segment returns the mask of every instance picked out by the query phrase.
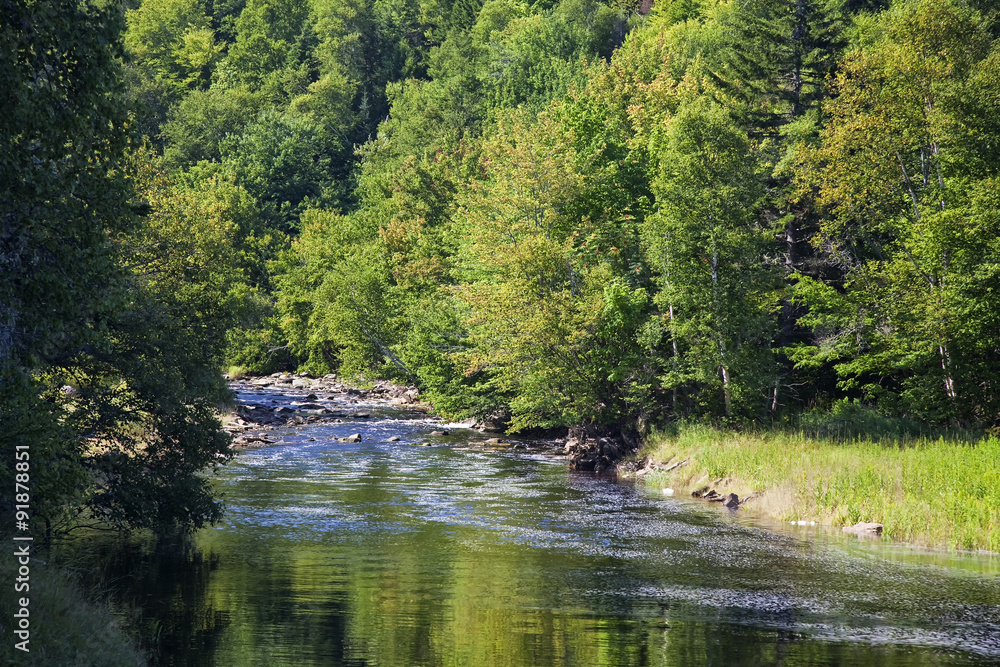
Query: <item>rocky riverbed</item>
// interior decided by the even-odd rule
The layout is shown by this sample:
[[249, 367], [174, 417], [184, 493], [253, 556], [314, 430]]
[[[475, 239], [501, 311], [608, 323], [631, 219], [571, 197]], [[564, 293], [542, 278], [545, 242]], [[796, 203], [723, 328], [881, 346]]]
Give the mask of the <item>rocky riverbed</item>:
[[[365, 432], [372, 424], [394, 420], [427, 422], [433, 429], [426, 434], [441, 442], [450, 442], [456, 445], [473, 444], [478, 447], [541, 448], [556, 455], [564, 441], [552, 437], [534, 438], [501, 437], [505, 431], [501, 420], [469, 420], [448, 425], [431, 414], [432, 406], [420, 400], [420, 391], [415, 387], [378, 381], [368, 388], [342, 382], [335, 374], [317, 378], [292, 373], [276, 373], [269, 376], [231, 379], [229, 384], [239, 399], [235, 408], [223, 418], [224, 429], [233, 436], [233, 448], [238, 450], [264, 447], [279, 442], [282, 432], [308, 425], [357, 424], [357, 431], [338, 438], [342, 442], [359, 442], [365, 439]], [[412, 444], [431, 444], [428, 440]]]
[[[546, 433], [544, 437], [513, 438], [488, 436], [503, 433], [504, 419], [447, 424], [431, 415], [432, 406], [420, 400], [420, 391], [415, 387], [380, 381], [368, 387], [344, 383], [334, 374], [315, 379], [300, 374], [276, 373], [269, 376], [231, 380], [231, 385], [239, 398], [236, 408], [224, 421], [226, 430], [232, 435], [234, 449], [250, 449], [268, 446], [281, 441], [281, 432], [307, 425], [343, 425], [350, 430], [333, 438], [343, 443], [356, 443], [367, 439], [375, 423], [396, 420], [417, 420], [424, 424], [429, 440], [415, 440], [410, 445], [448, 444], [456, 447], [536, 449], [553, 456], [565, 456], [569, 469], [640, 482], [652, 472], [668, 473], [688, 465], [688, 459], [660, 461], [632, 456], [638, 450], [638, 442], [578, 428]], [[763, 495], [755, 492], [741, 498], [732, 488], [733, 479], [703, 476], [680, 489], [678, 494], [710, 503], [735, 511], [759, 499]], [[843, 530], [860, 535], [880, 536], [882, 525], [861, 523]], [[664, 488], [664, 495], [674, 495], [674, 489]], [[402, 437], [392, 436], [387, 441], [400, 441]]]
[[336, 375], [327, 375], [321, 378], [312, 378], [298, 374], [276, 373], [269, 376], [230, 380], [231, 386], [244, 394], [258, 392], [263, 400], [277, 389], [291, 401], [276, 406], [273, 401], [262, 400], [258, 402], [245, 398], [238, 402], [233, 412], [224, 418], [224, 429], [233, 436], [233, 447], [239, 449], [259, 447], [276, 442], [269, 434], [277, 428], [308, 424], [341, 423], [347, 420], [371, 418], [371, 412], [364, 407], [373, 401], [426, 413], [431, 407], [419, 401], [419, 390], [411, 386], [403, 386], [381, 381], [370, 387], [359, 387], [341, 382]]
[[[309, 424], [339, 423], [370, 418], [372, 406], [390, 406], [426, 414], [431, 412], [432, 406], [421, 401], [419, 388], [379, 381], [368, 388], [342, 382], [335, 374], [317, 378], [292, 373], [276, 373], [269, 376], [231, 380], [233, 388], [242, 392], [242, 398], [233, 412], [224, 421], [225, 428], [233, 437], [233, 446], [238, 449], [261, 447], [276, 442], [271, 432], [279, 428]], [[537, 440], [553, 445], [565, 455], [571, 469], [615, 476], [624, 460], [638, 448], [638, 443], [581, 428], [572, 428], [543, 433]], [[465, 421], [457, 425], [483, 433], [503, 435], [506, 419], [499, 414], [495, 419]], [[263, 397], [279, 392], [292, 400], [279, 405], [267, 400], [256, 401], [246, 396], [257, 391]], [[486, 439], [487, 444], [502, 446], [510, 441], [500, 437]], [[630, 470], [628, 463], [622, 471]]]

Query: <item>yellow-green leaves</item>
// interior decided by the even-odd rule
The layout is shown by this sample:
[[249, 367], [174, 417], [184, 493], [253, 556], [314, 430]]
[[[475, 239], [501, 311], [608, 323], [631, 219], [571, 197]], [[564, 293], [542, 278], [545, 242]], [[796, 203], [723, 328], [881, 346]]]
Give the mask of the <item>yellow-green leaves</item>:
[[205, 13], [204, 3], [199, 0], [147, 0], [127, 13], [128, 28], [125, 34], [125, 45], [139, 67], [144, 69], [149, 77], [166, 81], [179, 92], [190, 87], [203, 86], [208, 83], [211, 69], [222, 53], [223, 46], [216, 41], [209, 17]]
[[484, 143], [481, 178], [471, 181], [460, 195], [455, 230], [461, 234], [456, 275], [460, 281], [453, 292], [466, 308], [470, 348], [458, 355], [469, 373], [487, 373], [495, 377], [498, 388], [510, 397], [514, 428], [585, 423], [613, 423], [629, 412], [629, 388], [648, 379], [643, 354], [635, 342], [636, 330], [642, 325], [649, 302], [645, 289], [634, 285], [633, 265], [621, 258], [631, 237], [617, 228], [629, 226], [628, 219], [590, 219], [579, 214], [590, 209], [588, 194], [605, 175], [592, 164], [597, 155], [581, 155], [575, 147], [578, 138], [561, 120], [580, 120], [568, 109], [552, 109], [531, 121], [521, 114], [501, 122], [494, 137]]
[[924, 415], [939, 419], [989, 419], [995, 410], [995, 398], [981, 389], [995, 374], [991, 353], [998, 343], [993, 325], [996, 303], [990, 296], [996, 250], [994, 234], [980, 232], [990, 206], [982, 197], [998, 168], [984, 159], [999, 138], [995, 125], [982, 120], [997, 113], [997, 79], [985, 74], [984, 63], [997, 60], [982, 16], [960, 3], [918, 1], [899, 4], [862, 24], [860, 44], [847, 58], [835, 81], [837, 95], [827, 106], [828, 121], [821, 133], [822, 145], [805, 159], [801, 177], [815, 186], [825, 214], [817, 244], [843, 264], [845, 280], [843, 293], [820, 293], [807, 282], [801, 283], [801, 297], [815, 312], [803, 322], [815, 324], [843, 357], [838, 367], [844, 383], [867, 386], [873, 395], [899, 394]]

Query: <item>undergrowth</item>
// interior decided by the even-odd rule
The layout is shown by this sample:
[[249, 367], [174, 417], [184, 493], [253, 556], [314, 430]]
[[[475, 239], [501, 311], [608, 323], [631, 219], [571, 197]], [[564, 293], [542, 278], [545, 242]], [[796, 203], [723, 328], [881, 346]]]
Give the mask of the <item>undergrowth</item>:
[[[147, 665], [146, 660], [105, 604], [92, 602], [70, 574], [32, 558], [29, 564], [28, 591], [15, 592], [12, 587], [0, 597], [0, 622], [5, 640], [0, 651], [0, 664], [76, 667], [122, 667]], [[16, 638], [10, 625], [18, 611], [21, 598], [27, 598], [30, 637], [26, 653], [13, 646], [22, 639]], [[17, 565], [15, 558], [8, 556], [0, 560], [0, 575], [5, 582], [14, 582]]]

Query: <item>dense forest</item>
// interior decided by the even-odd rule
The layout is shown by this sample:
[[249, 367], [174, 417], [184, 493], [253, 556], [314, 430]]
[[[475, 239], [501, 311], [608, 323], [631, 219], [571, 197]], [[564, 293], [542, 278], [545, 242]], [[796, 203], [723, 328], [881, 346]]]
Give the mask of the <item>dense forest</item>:
[[693, 419], [729, 426], [792, 423], [801, 413], [853, 405], [930, 424], [995, 427], [1000, 418], [1000, 13], [991, 0], [537, 0], [128, 0], [2, 0], [0, 87], [4, 112], [0, 118], [0, 404], [5, 470], [14, 475], [14, 444], [30, 444], [34, 515], [50, 529], [82, 520], [168, 532], [214, 520], [221, 509], [198, 471], [229, 456], [216, 412], [228, 394], [219, 369], [256, 373], [290, 370], [413, 383], [443, 415], [505, 420], [513, 430], [578, 426], [635, 439], [658, 425]]

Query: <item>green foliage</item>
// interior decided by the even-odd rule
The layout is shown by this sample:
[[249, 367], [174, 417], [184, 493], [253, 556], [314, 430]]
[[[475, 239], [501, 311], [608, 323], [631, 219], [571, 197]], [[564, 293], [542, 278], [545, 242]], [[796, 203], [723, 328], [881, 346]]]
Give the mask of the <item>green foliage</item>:
[[362, 215], [346, 216], [312, 210], [304, 214], [302, 232], [280, 262], [278, 309], [281, 315], [281, 325], [288, 338], [291, 351], [306, 360], [304, 368], [319, 375], [339, 367], [345, 374], [356, 374], [373, 367], [380, 367], [383, 359], [395, 365], [397, 373], [407, 373], [406, 369], [389, 349], [396, 341], [392, 322], [396, 315], [387, 299], [387, 273], [376, 235]]
[[164, 160], [169, 167], [176, 169], [189, 168], [201, 160], [218, 162], [221, 158], [221, 146], [228, 137], [241, 135], [249, 124], [258, 116], [262, 103], [260, 96], [251, 93], [245, 86], [225, 89], [219, 88], [191, 91], [170, 113], [161, 133], [165, 145]]
[[[67, 3], [17, 3], [6, 8], [7, 18], [0, 27], [4, 46], [0, 53], [0, 87], [3, 91], [5, 112], [0, 119], [0, 151], [5, 157], [0, 166], [0, 253], [4, 266], [0, 279], [0, 411], [3, 423], [1, 469], [9, 478], [14, 466], [14, 445], [31, 445], [32, 486], [38, 515], [50, 523], [64, 517], [65, 508], [81, 501], [88, 475], [79, 455], [79, 436], [63, 420], [65, 402], [58, 370], [81, 350], [101, 345], [105, 319], [121, 304], [121, 277], [107, 233], [109, 227], [127, 228], [131, 222], [126, 205], [126, 186], [120, 172], [127, 138], [120, 132], [126, 121], [121, 88], [114, 78], [117, 34], [123, 25], [122, 17], [89, 4]], [[5, 509], [12, 510], [12, 497], [5, 496]]]
[[[121, 528], [151, 528], [161, 534], [185, 530], [218, 519], [221, 509], [201, 471], [226, 459], [229, 443], [214, 415], [217, 405], [229, 395], [216, 370], [225, 330], [232, 320], [234, 282], [228, 256], [233, 228], [221, 221], [240, 207], [239, 196], [218, 183], [174, 192], [152, 177], [151, 160], [140, 152], [131, 162], [119, 65], [121, 15], [86, 3], [29, 3], [10, 7], [14, 19], [4, 34], [3, 88], [10, 111], [0, 123], [5, 159], [0, 177], [5, 271], [0, 274], [0, 381], [4, 427], [2, 464], [9, 475], [14, 445], [29, 445], [33, 518], [48, 531], [64, 527], [64, 520], [96, 520]], [[145, 203], [134, 199], [136, 187], [149, 197]]]
[[680, 106], [655, 150], [661, 168], [653, 185], [660, 211], [650, 219], [646, 232], [660, 287], [659, 304], [666, 315], [672, 350], [669, 371], [663, 378], [664, 388], [679, 388], [694, 404], [689, 410], [756, 417], [765, 411], [766, 388], [774, 385], [775, 370], [769, 344], [774, 334], [771, 313], [777, 301], [779, 283], [765, 259], [768, 252], [768, 230], [754, 224], [754, 206], [762, 195], [748, 137], [736, 126], [726, 110], [699, 97]]
[[[686, 418], [748, 425], [858, 399], [883, 417], [985, 425], [998, 420], [997, 257], [1000, 85], [994, 11], [983, 3], [831, 0], [665, 1], [641, 18], [632, 5], [591, 0], [526, 3], [510, 0], [217, 0], [143, 0], [127, 13], [125, 86], [137, 133], [147, 138], [171, 174], [135, 174], [145, 200], [103, 226], [78, 224], [83, 209], [55, 212], [90, 252], [78, 255], [52, 232], [45, 242], [90, 269], [69, 283], [108, 285], [88, 306], [68, 298], [39, 329], [81, 321], [38, 345], [75, 351], [115, 329], [122, 342], [134, 335], [117, 314], [156, 307], [173, 339], [156, 349], [261, 371], [283, 367], [391, 378], [418, 383], [424, 396], [449, 415], [511, 415], [514, 428], [584, 424], [627, 433]], [[3, 307], [17, 313], [62, 279], [32, 274]], [[78, 171], [98, 168], [102, 185], [126, 173], [88, 145]], [[18, 163], [31, 184], [47, 158]], [[115, 386], [110, 368], [94, 368], [94, 383]], [[52, 410], [45, 429], [54, 429], [65, 406]], [[127, 117], [119, 110], [105, 115], [119, 129]], [[193, 393], [213, 391], [203, 375]], [[42, 381], [29, 373], [22, 387]]]
[[[942, 430], [915, 419], [886, 414], [858, 400], [843, 399], [835, 402], [829, 409], [815, 408], [803, 413], [796, 418], [795, 423], [805, 433], [817, 438], [844, 441], [866, 438], [874, 441], [885, 442], [915, 440], [926, 437], [940, 437]], [[959, 433], [960, 438], [975, 439], [976, 433]]]
[[139, 124], [144, 134], [154, 139], [170, 108], [178, 102], [186, 92], [207, 87], [214, 67], [221, 57], [224, 46], [216, 40], [214, 31], [201, 0], [150, 0], [127, 12], [127, 28], [124, 38], [128, 59], [126, 73], [130, 94], [141, 112]]
[[297, 41], [304, 36], [304, 25], [308, 15], [309, 7], [307, 3], [294, 0], [248, 0], [235, 23], [236, 40], [229, 48], [225, 62], [219, 67], [222, 75], [218, 77], [224, 85], [231, 85], [237, 82], [245, 84], [255, 91], [259, 90], [270, 96], [280, 96], [282, 92], [282, 78], [287, 68], [291, 69], [295, 67]]
[[223, 48], [216, 42], [209, 18], [205, 13], [203, 3], [198, 0], [148, 0], [127, 13], [127, 30], [125, 34], [125, 46], [131, 56], [144, 71], [145, 76], [154, 80], [165, 80], [171, 88], [182, 89], [209, 83], [211, 70]]
[[459, 354], [469, 372], [495, 375], [498, 389], [510, 398], [514, 428], [567, 425], [582, 423], [617, 424], [635, 411], [629, 404], [634, 389], [647, 383], [650, 374], [641, 349], [634, 344], [636, 331], [644, 321], [649, 298], [645, 289], [628, 284], [629, 263], [621, 261], [622, 249], [607, 242], [623, 238], [615, 231], [618, 219], [593, 220], [579, 216], [580, 201], [588, 195], [589, 160], [575, 152], [575, 134], [559, 122], [557, 113], [544, 113], [532, 127], [520, 116], [499, 126], [497, 137], [485, 143], [483, 159], [484, 180], [471, 182], [460, 196], [461, 217], [455, 228], [467, 241], [460, 249], [455, 292], [466, 305], [471, 348]]
[[422, 160], [406, 158], [392, 174], [382, 164], [395, 162], [390, 147], [372, 158], [359, 188], [372, 213], [377, 212], [380, 223], [378, 231], [389, 274], [388, 295], [399, 315], [395, 321], [398, 357], [421, 386], [424, 396], [444, 413], [457, 418], [473, 414], [484, 416], [502, 411], [504, 405], [489, 374], [480, 372], [467, 373], [458, 356], [470, 349], [470, 340], [464, 323], [463, 306], [449, 290], [454, 284], [455, 256], [459, 246], [453, 225], [457, 207], [456, 196], [458, 189], [477, 167], [476, 152], [460, 148], [451, 152], [439, 151]]
[[496, 380], [488, 370], [468, 372], [463, 362], [472, 345], [466, 323], [466, 312], [461, 302], [443, 290], [436, 290], [404, 303], [406, 334], [400, 352], [405, 364], [412, 369], [416, 379], [422, 388], [421, 398], [433, 404], [436, 411], [450, 418], [459, 419], [471, 416], [489, 417], [505, 413], [507, 403]]
[[231, 175], [254, 199], [259, 212], [265, 219], [268, 227], [287, 233], [297, 228], [299, 215], [312, 205], [338, 205], [344, 184], [337, 181], [338, 158], [344, 149], [342, 143], [324, 129], [305, 118], [265, 112], [248, 126], [243, 134], [224, 139], [220, 146], [222, 173]]
[[[938, 33], [977, 35], [975, 12], [966, 9], [966, 28], [943, 28], [948, 11], [905, 2], [882, 17], [841, 2], [668, 3], [626, 38], [626, 17], [613, 6], [570, 0], [546, 8], [495, 0], [470, 13], [470, 6], [316, 4], [311, 11], [318, 79], [290, 104], [290, 114], [347, 136], [366, 127], [383, 83], [389, 114], [363, 149], [352, 214], [325, 218], [279, 266], [282, 325], [294, 352], [317, 371], [339, 367], [419, 380], [426, 395], [453, 414], [511, 409], [517, 427], [585, 422], [621, 425], [695, 415], [749, 422], [775, 418], [804, 381], [816, 386], [803, 397], [829, 404], [849, 391], [934, 417], [933, 398], [926, 390], [934, 355], [917, 355], [912, 341], [895, 353], [867, 354], [887, 329], [878, 309], [889, 304], [897, 327], [928, 312], [917, 347], [945, 321], [964, 322], [963, 342], [947, 347], [948, 363], [975, 370], [977, 386], [988, 387], [991, 312], [988, 261], [992, 237], [951, 223], [951, 238], [981, 239], [947, 250], [953, 297], [908, 302], [898, 291], [869, 288], [906, 269], [864, 264], [897, 241], [884, 218], [901, 200], [892, 166], [873, 173], [865, 152], [848, 148], [846, 133], [869, 113], [888, 114], [897, 102], [854, 99], [851, 92], [871, 45], [894, 40], [912, 50]], [[966, 207], [984, 232], [992, 223], [988, 180], [993, 177], [994, 77], [988, 37], [975, 37], [958, 84], [953, 69], [934, 70], [954, 92], [936, 92], [935, 132], [948, 134], [948, 151], [937, 151], [943, 169], [960, 168], [948, 208]], [[891, 69], [911, 56], [886, 51], [878, 91], [934, 79]], [[872, 202], [852, 201], [854, 220], [865, 219], [863, 234], [835, 206], [854, 187]], [[883, 25], [893, 13], [923, 17], [897, 35]], [[310, 194], [280, 225], [307, 207], [330, 209], [329, 200]], [[930, 242], [952, 243], [923, 226], [916, 257]], [[920, 213], [942, 230], [959, 213]], [[964, 418], [989, 422], [993, 408], [985, 404]], [[840, 332], [863, 331], [853, 352]], [[260, 194], [248, 178], [246, 187], [261, 201], [295, 198]], [[836, 88], [824, 83], [839, 61], [843, 63]], [[856, 136], [879, 137], [875, 119]], [[782, 277], [794, 273], [790, 295], [782, 289]], [[959, 317], [960, 303], [980, 315]], [[268, 161], [252, 151], [246, 165]], [[933, 182], [919, 196], [933, 201]], [[934, 57], [913, 60], [929, 68]]]
[[[392, 110], [387, 120], [380, 125], [379, 138], [374, 147], [383, 159], [390, 155], [398, 159], [408, 156], [419, 156], [453, 148], [464, 139], [477, 136], [486, 113], [483, 86], [474, 69], [467, 65], [479, 58], [479, 51], [468, 35], [453, 32], [440, 47], [431, 50], [429, 70], [433, 77], [430, 81], [412, 79], [391, 84], [386, 88]], [[373, 160], [368, 160], [363, 167], [371, 169]]]
[[816, 241], [847, 269], [842, 291], [804, 279], [799, 282], [798, 296], [812, 311], [802, 321], [819, 331], [825, 342], [810, 354], [802, 347], [795, 352], [800, 363], [816, 363], [808, 357], [820, 354], [834, 361], [845, 388], [857, 387], [871, 397], [931, 419], [990, 422], [998, 415], [993, 388], [997, 341], [993, 285], [996, 279], [996, 166], [986, 167], [997, 139], [990, 124], [964, 122], [996, 113], [996, 77], [981, 78], [996, 56], [981, 16], [959, 4], [914, 2], [899, 6], [863, 24], [859, 46], [851, 53], [837, 79], [838, 97], [828, 105], [830, 121], [821, 133], [822, 145], [809, 157], [802, 175], [816, 186], [826, 216]]
[[508, 0], [489, 0], [483, 7], [470, 35], [481, 52], [479, 78], [491, 105], [495, 107], [515, 107], [521, 103], [539, 109], [552, 98], [565, 93], [569, 86], [579, 78], [583, 61], [601, 54], [610, 54], [614, 44], [622, 35], [624, 18], [603, 4], [581, 0], [564, 0], [550, 13], [541, 14], [531, 13], [526, 5]]
[[754, 0], [750, 2], [721, 2], [705, 11], [709, 44], [704, 56], [712, 77], [726, 94], [744, 105], [756, 125], [766, 128], [782, 125], [796, 118], [815, 105], [825, 94], [824, 79], [833, 68], [840, 49], [844, 46], [841, 2], [826, 0]]

